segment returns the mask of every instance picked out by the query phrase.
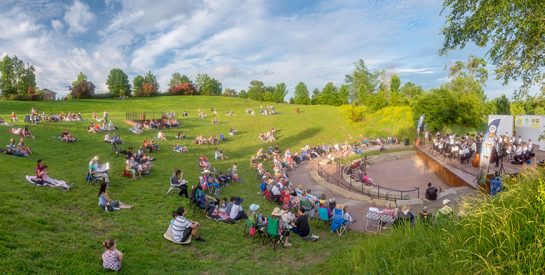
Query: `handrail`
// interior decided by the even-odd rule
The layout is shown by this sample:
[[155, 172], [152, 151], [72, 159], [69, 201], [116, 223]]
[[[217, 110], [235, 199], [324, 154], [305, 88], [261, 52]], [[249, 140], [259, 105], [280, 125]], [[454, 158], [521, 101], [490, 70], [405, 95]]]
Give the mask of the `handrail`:
[[[334, 184], [338, 186], [343, 186], [349, 190], [358, 193], [368, 196], [372, 198], [376, 198], [388, 200], [397, 202], [397, 200], [404, 200], [409, 199], [408, 194], [412, 192], [417, 192], [417, 197], [420, 198], [420, 188], [416, 187], [410, 190], [398, 190], [377, 185], [372, 185], [377, 188], [375, 193], [370, 190], [365, 190], [363, 182], [361, 186], [361, 191], [359, 188], [355, 188], [352, 184], [352, 181], [348, 182], [344, 180], [340, 180], [335, 177], [327, 172], [318, 164], [317, 172], [323, 179], [330, 183]], [[381, 194], [381, 189], [386, 190], [392, 192], [398, 192], [400, 197], [385, 195]]]

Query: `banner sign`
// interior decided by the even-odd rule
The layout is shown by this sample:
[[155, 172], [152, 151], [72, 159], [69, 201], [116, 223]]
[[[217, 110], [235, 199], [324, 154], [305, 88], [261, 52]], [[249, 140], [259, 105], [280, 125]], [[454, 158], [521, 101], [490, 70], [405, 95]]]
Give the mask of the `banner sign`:
[[494, 141], [498, 127], [500, 123], [500, 119], [495, 119], [489, 123], [487, 132], [483, 139], [481, 150], [479, 170], [479, 184], [486, 184], [486, 178], [494, 145]]
[[418, 121], [417, 128], [417, 136], [419, 136], [421, 129], [422, 128], [425, 116], [425, 114], [422, 114], [419, 119]]

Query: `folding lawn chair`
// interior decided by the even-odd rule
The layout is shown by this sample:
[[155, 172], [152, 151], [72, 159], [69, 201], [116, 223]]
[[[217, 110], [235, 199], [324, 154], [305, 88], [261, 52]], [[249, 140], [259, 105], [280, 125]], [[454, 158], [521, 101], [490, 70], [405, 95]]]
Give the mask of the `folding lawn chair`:
[[318, 210], [318, 224], [321, 221], [323, 221], [325, 226], [326, 225], [330, 223], [330, 221], [328, 211], [328, 209], [323, 207], [319, 207]]
[[305, 212], [309, 213], [309, 217], [313, 219], [315, 218], [315, 211], [316, 211], [314, 206], [310, 201], [306, 200], [302, 199], [304, 200], [300, 200], [300, 205], [305, 211]]
[[[381, 224], [380, 217], [381, 217], [379, 209], [374, 207], [369, 207], [366, 217], [366, 231], [370, 232], [377, 233], [379, 232], [381, 228]], [[372, 228], [372, 230], [369, 229]]]
[[272, 243], [273, 247], [273, 248], [276, 252], [277, 247], [280, 245], [284, 246], [283, 242], [281, 240], [281, 236], [278, 232], [279, 224], [279, 219], [277, 218], [273, 218], [269, 217], [268, 220], [268, 226], [267, 226], [263, 240], [263, 245], [270, 243]]
[[348, 226], [348, 222], [344, 219], [344, 211], [341, 209], [335, 208], [334, 210], [334, 214], [331, 223], [331, 230], [332, 232], [336, 232], [341, 237], [343, 233], [347, 233]]
[[99, 182], [100, 181], [104, 182], [105, 180], [105, 178], [103, 177], [98, 177], [94, 175], [89, 170], [86, 177], [86, 182], [89, 183], [95, 184]]
[[170, 186], [168, 190], [165, 195], [169, 193], [171, 191], [176, 188], [180, 188], [183, 182], [184, 185], [186, 182], [185, 178], [183, 181], [177, 184], [173, 184], [170, 180], [170, 179], [169, 177]]

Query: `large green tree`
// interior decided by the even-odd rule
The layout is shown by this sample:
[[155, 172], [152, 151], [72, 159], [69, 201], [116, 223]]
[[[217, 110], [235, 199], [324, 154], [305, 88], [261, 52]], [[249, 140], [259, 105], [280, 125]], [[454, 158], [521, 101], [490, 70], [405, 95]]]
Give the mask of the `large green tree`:
[[138, 97], [147, 96], [154, 96], [158, 94], [159, 89], [159, 85], [157, 79], [157, 77], [150, 71], [148, 71], [144, 76], [140, 76], [140, 75], [137, 76], [133, 79], [134, 95]]
[[88, 99], [93, 97], [94, 95], [95, 90], [95, 86], [92, 82], [88, 80], [86, 75], [81, 72], [77, 75], [77, 76], [76, 80], [74, 80], [69, 88], [71, 97], [75, 99]]
[[542, 70], [545, 66], [545, 1], [539, 0], [498, 0], [494, 1], [482, 0], [444, 0], [442, 13], [446, 13], [446, 20], [442, 32], [444, 36], [444, 42], [440, 51], [441, 55], [458, 48], [463, 48], [469, 43], [473, 43], [480, 47], [487, 47], [489, 60], [495, 67], [495, 74], [498, 79], [502, 79], [504, 83], [515, 80], [522, 80], [521, 92], [526, 93], [530, 86], [536, 84], [545, 87], [545, 75]]
[[35, 93], [36, 89], [35, 67], [27, 63], [27, 64], [16, 56], [10, 57], [6, 54], [0, 61], [0, 90], [2, 94], [6, 98], [17, 95], [26, 96]]
[[247, 93], [247, 97], [250, 99], [258, 101], [263, 101], [265, 97], [266, 88], [263, 82], [258, 80], [252, 80], [248, 88]]
[[311, 103], [310, 102], [309, 92], [306, 85], [302, 82], [300, 82], [296, 85], [294, 93], [294, 103], [297, 104], [307, 105]]
[[288, 92], [285, 83], [279, 83], [274, 87], [274, 91], [271, 93], [273, 94], [274, 102], [279, 103], [283, 103], [284, 101], [284, 99]]
[[195, 82], [199, 92], [199, 94], [204, 95], [221, 95], [222, 89], [222, 83], [206, 74], [198, 74], [195, 80]]
[[345, 76], [345, 81], [350, 87], [351, 96], [350, 97], [351, 102], [359, 104], [365, 104], [368, 98], [374, 94], [376, 90], [379, 83], [378, 77], [379, 73], [375, 72], [371, 72], [366, 66], [364, 61], [360, 59], [354, 64], [355, 68], [351, 74]]
[[341, 102], [339, 96], [338, 90], [332, 82], [328, 82], [324, 87], [321, 92], [317, 100], [318, 104], [327, 105], [332, 105], [337, 106], [341, 105]]
[[118, 68], [113, 68], [110, 72], [106, 83], [111, 94], [117, 97], [129, 96], [131, 91], [131, 87], [128, 76], [124, 72], [124, 71]]

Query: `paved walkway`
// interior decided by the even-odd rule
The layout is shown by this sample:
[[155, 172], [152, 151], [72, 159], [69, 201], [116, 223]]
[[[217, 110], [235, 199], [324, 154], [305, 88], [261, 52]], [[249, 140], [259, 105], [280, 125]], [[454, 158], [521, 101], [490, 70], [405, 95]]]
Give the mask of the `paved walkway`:
[[[319, 163], [324, 161], [324, 159], [314, 159], [297, 168], [289, 173], [291, 181], [297, 186], [302, 185], [304, 189], [311, 189], [313, 194], [325, 194], [327, 198], [335, 198], [337, 203], [347, 205], [349, 213], [358, 221], [350, 228], [359, 231], [365, 231], [365, 227], [367, 210], [370, 206], [382, 208], [387, 207], [397, 207], [393, 202], [381, 200], [375, 200], [363, 195], [352, 192], [347, 189], [330, 184], [317, 175], [316, 169]], [[424, 206], [428, 206], [430, 210], [435, 211], [442, 206], [442, 199], [448, 199], [452, 201], [451, 205], [455, 208], [463, 196], [474, 196], [480, 192], [468, 187], [459, 187], [457, 188], [444, 188], [442, 192], [438, 195], [438, 199], [432, 202], [424, 199], [420, 199], [404, 201], [398, 201], [397, 208], [405, 204], [410, 205], [413, 213], [417, 214], [420, 209]], [[333, 175], [335, 172], [335, 164], [322, 166]], [[407, 165], [407, 162], [400, 162], [401, 167]], [[382, 161], [386, 163], [392, 161], [386, 160]], [[380, 166], [380, 162], [373, 164]]]

